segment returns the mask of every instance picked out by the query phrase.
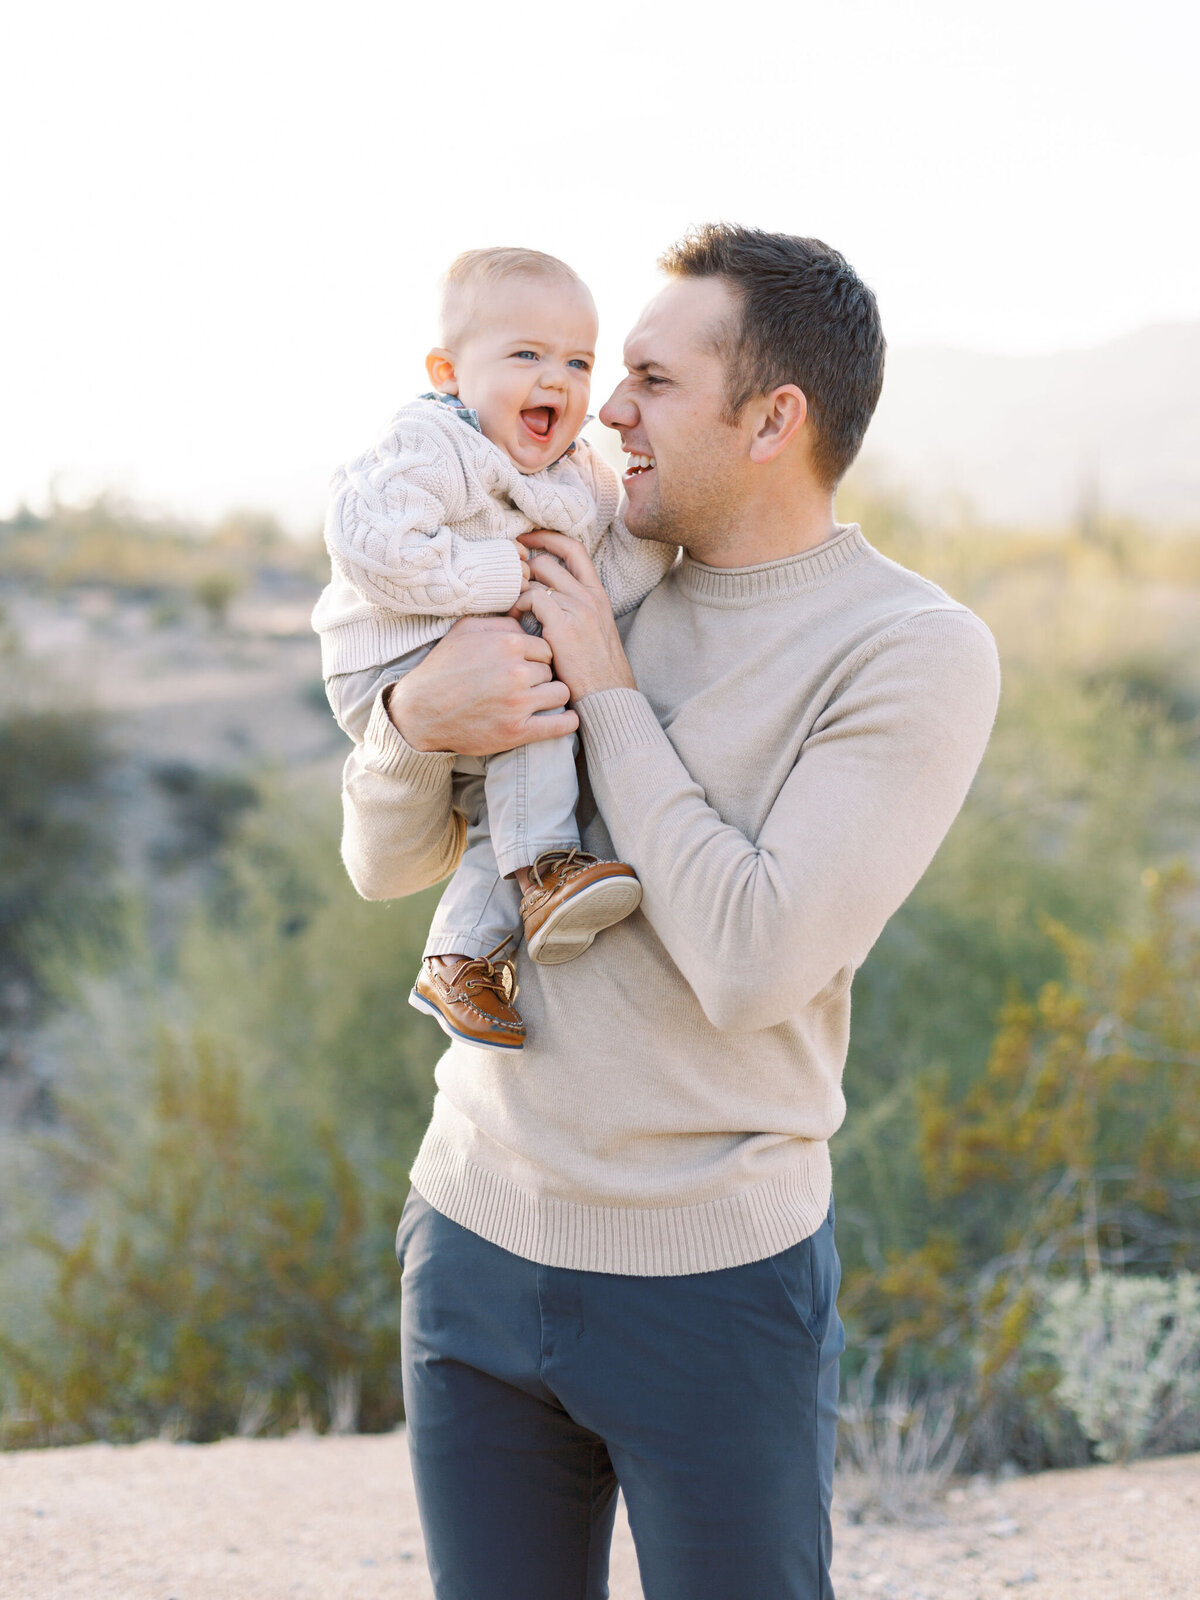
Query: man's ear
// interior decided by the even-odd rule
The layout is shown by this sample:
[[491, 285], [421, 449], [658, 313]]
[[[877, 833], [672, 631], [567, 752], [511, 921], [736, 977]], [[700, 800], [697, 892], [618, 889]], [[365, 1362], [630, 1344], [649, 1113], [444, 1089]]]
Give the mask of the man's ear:
[[786, 385], [768, 393], [759, 403], [757, 424], [751, 440], [750, 459], [755, 463], [764, 464], [775, 459], [805, 425], [808, 409], [806, 396], [797, 385]]
[[458, 382], [453, 355], [448, 349], [434, 348], [428, 353], [425, 363], [427, 375], [432, 386], [437, 392], [458, 395]]

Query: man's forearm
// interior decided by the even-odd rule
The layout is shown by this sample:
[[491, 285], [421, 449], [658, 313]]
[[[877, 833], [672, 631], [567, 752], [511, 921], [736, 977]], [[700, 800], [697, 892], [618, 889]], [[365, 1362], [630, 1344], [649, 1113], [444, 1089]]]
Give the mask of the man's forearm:
[[412, 750], [390, 721], [382, 697], [376, 702], [363, 745], [355, 749], [344, 767], [342, 856], [351, 880], [362, 897], [376, 901], [412, 894], [450, 875], [461, 855], [465, 837], [465, 821], [453, 808], [453, 755]]

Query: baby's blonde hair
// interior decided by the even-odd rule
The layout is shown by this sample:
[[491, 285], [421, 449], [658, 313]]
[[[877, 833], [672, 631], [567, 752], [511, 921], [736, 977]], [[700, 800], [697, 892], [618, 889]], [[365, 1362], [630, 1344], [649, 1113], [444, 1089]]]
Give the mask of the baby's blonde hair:
[[469, 329], [479, 292], [508, 279], [520, 277], [546, 278], [576, 284], [587, 290], [580, 276], [563, 261], [539, 251], [515, 247], [495, 247], [467, 251], [459, 255], [451, 264], [443, 278], [440, 311], [441, 340], [444, 346], [452, 348]]

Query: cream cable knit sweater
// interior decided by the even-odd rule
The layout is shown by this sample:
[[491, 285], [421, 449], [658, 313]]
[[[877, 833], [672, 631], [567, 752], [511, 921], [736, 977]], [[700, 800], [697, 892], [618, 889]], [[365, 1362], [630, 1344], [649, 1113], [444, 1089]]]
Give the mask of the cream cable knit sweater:
[[[850, 526], [814, 551], [743, 570], [712, 569], [684, 557], [621, 627], [638, 687], [590, 694], [578, 706], [595, 813], [579, 808], [585, 849], [632, 862], [644, 886], [643, 906], [572, 964], [542, 969], [519, 953], [521, 1006], [530, 1034], [523, 1054], [508, 1060], [455, 1043], [439, 1062], [433, 1118], [412, 1173], [416, 1189], [443, 1214], [518, 1255], [547, 1264], [631, 1274], [675, 1274], [725, 1268], [776, 1253], [812, 1233], [826, 1215], [831, 1183], [828, 1141], [841, 1122], [852, 978], [886, 922], [923, 873], [960, 806], [986, 744], [999, 693], [996, 651], [985, 625], [933, 585], [882, 557]], [[344, 857], [355, 886], [372, 899], [407, 894], [449, 873], [461, 848], [462, 820], [453, 809], [453, 756], [413, 752], [377, 703], [364, 741], [346, 765]]]
[[324, 533], [334, 572], [313, 613], [313, 625], [321, 635], [324, 677], [380, 666], [442, 636], [459, 616], [507, 612], [520, 592], [520, 563], [515, 538], [539, 526], [578, 539], [590, 552], [617, 616], [633, 609], [673, 564], [675, 548], [632, 538], [617, 515], [619, 488], [614, 472], [583, 440], [570, 455], [535, 474], [522, 474], [503, 451], [441, 402], [421, 399], [403, 406], [378, 444], [335, 473]]

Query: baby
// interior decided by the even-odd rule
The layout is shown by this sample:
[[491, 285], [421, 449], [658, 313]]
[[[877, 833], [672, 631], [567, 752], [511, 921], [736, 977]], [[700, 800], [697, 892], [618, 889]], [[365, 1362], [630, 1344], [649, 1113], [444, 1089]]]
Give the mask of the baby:
[[[469, 251], [453, 263], [444, 281], [440, 343], [425, 360], [433, 392], [402, 407], [382, 441], [335, 474], [325, 533], [334, 573], [314, 612], [328, 697], [338, 723], [359, 743], [372, 717], [387, 714], [379, 691], [415, 667], [459, 616], [507, 613], [529, 582], [527, 555], [517, 536], [541, 527], [576, 538], [590, 553], [617, 616], [635, 608], [675, 561], [675, 547], [633, 539], [617, 515], [619, 485], [612, 471], [577, 434], [586, 419], [598, 323], [592, 296], [573, 270], [553, 257], [527, 249]], [[483, 1049], [521, 1050], [526, 1030], [516, 1009], [515, 963], [494, 958], [522, 925], [530, 958], [544, 965], [569, 961], [586, 952], [598, 932], [636, 910], [642, 893], [632, 866], [582, 852], [577, 823], [576, 738], [568, 735], [486, 758], [455, 760], [456, 806], [467, 819], [466, 849], [438, 907], [410, 1002], [435, 1017], [446, 1033]]]

